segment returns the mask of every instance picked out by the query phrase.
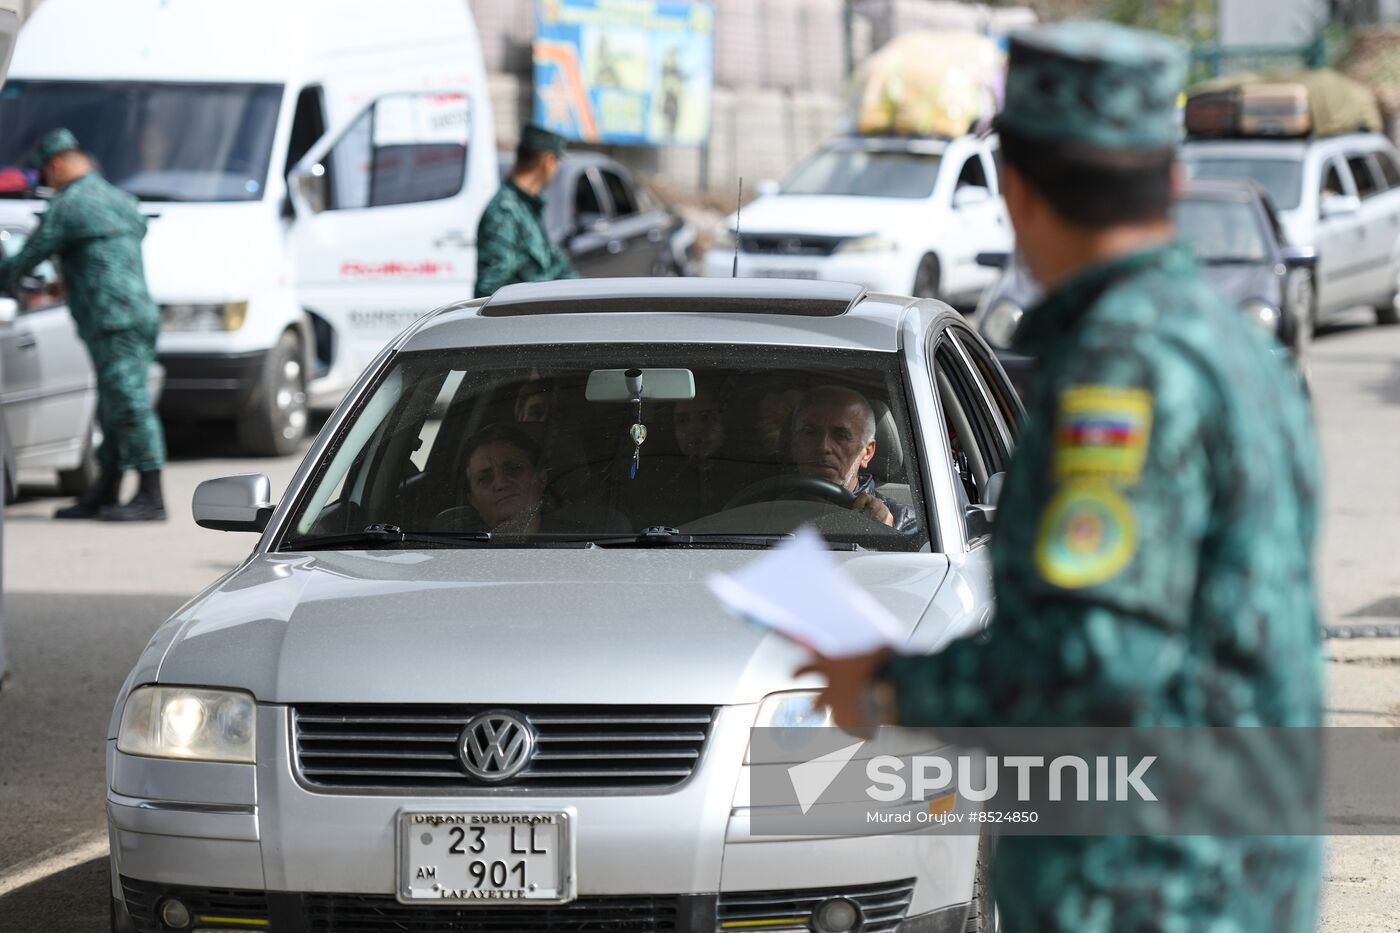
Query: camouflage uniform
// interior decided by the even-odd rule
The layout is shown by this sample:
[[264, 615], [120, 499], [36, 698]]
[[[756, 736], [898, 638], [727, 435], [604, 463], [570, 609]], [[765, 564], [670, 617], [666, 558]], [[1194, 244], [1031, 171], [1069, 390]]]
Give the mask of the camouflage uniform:
[[136, 200], [92, 172], [72, 182], [54, 196], [40, 222], [17, 257], [0, 261], [0, 285], [11, 290], [19, 278], [53, 255], [62, 263], [68, 305], [78, 332], [88, 348], [96, 372], [98, 391], [98, 420], [104, 437], [97, 458], [106, 470], [159, 470], [165, 459], [163, 434], [149, 397], [148, 374], [155, 357], [160, 314], [146, 287], [141, 248], [146, 226]]
[[478, 229], [478, 261], [475, 291], [477, 297], [489, 296], [506, 284], [576, 278], [577, 274], [567, 257], [550, 241], [543, 224], [544, 199], [521, 190], [512, 180], [506, 180], [484, 210]]
[[[1268, 348], [1265, 335], [1210, 291], [1185, 247], [1163, 245], [1080, 271], [1028, 314], [1015, 337], [1015, 350], [1040, 358], [1027, 398], [1027, 420], [1008, 470], [992, 547], [998, 614], [987, 642], [958, 641], [935, 657], [894, 657], [879, 674], [895, 695], [901, 725], [992, 726], [1313, 726], [1320, 721], [1320, 646], [1311, 561], [1319, 480], [1310, 417], [1296, 379]], [[992, 880], [1006, 929], [1116, 933], [1152, 930], [1291, 933], [1313, 930], [1320, 856], [1318, 837], [1007, 837], [998, 842]], [[1023, 101], [1038, 115], [1115, 104], [1096, 60], [1093, 93], [1081, 95], [1072, 76], [1034, 77], [1013, 44], [1006, 117]], [[1073, 30], [1060, 28], [1067, 57], [1105, 55], [1104, 48]], [[1129, 134], [1135, 105], [1130, 102], [1091, 126]], [[1128, 33], [1126, 61], [1149, 61]], [[1031, 42], [1057, 42], [1053, 26]], [[1123, 31], [1104, 30], [1109, 44]]]

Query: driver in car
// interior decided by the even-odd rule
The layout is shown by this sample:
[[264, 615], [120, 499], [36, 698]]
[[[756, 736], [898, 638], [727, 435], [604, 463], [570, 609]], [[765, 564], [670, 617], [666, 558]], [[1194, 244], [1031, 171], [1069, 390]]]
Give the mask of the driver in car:
[[798, 405], [794, 415], [794, 428], [791, 445], [791, 457], [800, 475], [828, 481], [855, 495], [852, 509], [904, 534], [916, 534], [919, 529], [917, 515], [913, 508], [878, 493], [873, 475], [863, 472], [876, 454], [876, 417], [867, 399], [858, 392], [838, 386], [823, 386], [811, 390]]

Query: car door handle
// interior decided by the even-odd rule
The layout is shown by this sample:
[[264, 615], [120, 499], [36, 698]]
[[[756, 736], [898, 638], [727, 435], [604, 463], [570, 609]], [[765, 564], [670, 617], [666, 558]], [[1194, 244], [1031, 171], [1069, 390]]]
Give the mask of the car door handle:
[[612, 254], [617, 254], [623, 251], [624, 245], [621, 240], [614, 239], [608, 242], [607, 247], [608, 252]]
[[37, 345], [37, 341], [33, 333], [25, 331], [16, 335], [14, 347], [18, 350], [33, 350]]
[[469, 248], [475, 245], [474, 241], [468, 237], [466, 233], [460, 230], [451, 230], [446, 232], [434, 241], [434, 246], [439, 249], [448, 248], [457, 248], [462, 249]]

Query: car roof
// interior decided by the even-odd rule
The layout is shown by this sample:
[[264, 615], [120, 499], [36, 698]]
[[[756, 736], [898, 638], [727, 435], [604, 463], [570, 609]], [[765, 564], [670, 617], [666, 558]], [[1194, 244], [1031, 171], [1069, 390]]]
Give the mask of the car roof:
[[1234, 137], [1211, 139], [1193, 139], [1186, 142], [1184, 149], [1187, 154], [1210, 154], [1285, 159], [1302, 159], [1309, 151], [1334, 152], [1349, 149], [1375, 150], [1386, 147], [1387, 141], [1382, 134], [1363, 132], [1341, 134], [1333, 136], [1285, 139]]
[[899, 329], [906, 311], [917, 304], [936, 316], [957, 314], [946, 306], [903, 296], [872, 294], [855, 284], [804, 280], [695, 278], [628, 278], [575, 280], [505, 286], [490, 299], [453, 304], [424, 318], [400, 348], [409, 351], [485, 346], [587, 343], [687, 343], [816, 347], [893, 352], [899, 349]]
[[1250, 179], [1202, 177], [1188, 181], [1183, 185], [1179, 197], [1183, 199], [1252, 201], [1261, 195], [1261, 190], [1257, 183]]

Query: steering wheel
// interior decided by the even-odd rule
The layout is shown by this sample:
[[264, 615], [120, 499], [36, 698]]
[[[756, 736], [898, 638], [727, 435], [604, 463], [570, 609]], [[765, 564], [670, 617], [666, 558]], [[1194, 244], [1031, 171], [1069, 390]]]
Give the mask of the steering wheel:
[[735, 495], [725, 504], [724, 509], [731, 509], [764, 501], [816, 498], [841, 508], [849, 509], [853, 507], [856, 497], [851, 491], [829, 480], [799, 475], [784, 475], [766, 479], [750, 485]]

